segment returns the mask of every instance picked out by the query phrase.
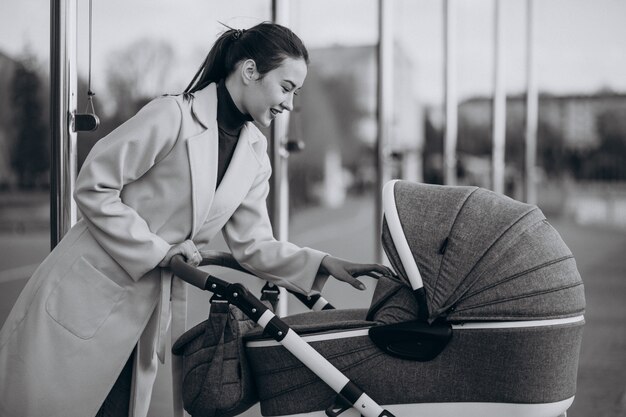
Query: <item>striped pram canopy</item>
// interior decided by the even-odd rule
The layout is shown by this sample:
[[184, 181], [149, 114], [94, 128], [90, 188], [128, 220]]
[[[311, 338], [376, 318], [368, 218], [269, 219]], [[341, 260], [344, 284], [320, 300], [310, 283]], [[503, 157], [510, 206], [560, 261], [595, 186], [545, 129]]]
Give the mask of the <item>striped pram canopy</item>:
[[431, 323], [438, 319], [449, 321], [522, 320], [573, 317], [583, 313], [585, 307], [584, 288], [572, 253], [538, 207], [526, 204], [482, 188], [465, 186], [442, 186], [403, 181], [393, 181], [386, 185], [384, 193], [383, 247], [391, 263], [401, 278], [415, 287], [415, 280], [423, 282], [428, 319]]

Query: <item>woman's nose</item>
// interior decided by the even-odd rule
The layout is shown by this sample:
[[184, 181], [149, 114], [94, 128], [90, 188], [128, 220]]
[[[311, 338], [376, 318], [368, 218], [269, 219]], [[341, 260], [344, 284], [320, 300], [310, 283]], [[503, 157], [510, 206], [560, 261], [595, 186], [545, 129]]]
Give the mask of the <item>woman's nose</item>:
[[289, 94], [288, 98], [282, 103], [282, 107], [288, 111], [292, 111], [293, 109], [293, 94]]

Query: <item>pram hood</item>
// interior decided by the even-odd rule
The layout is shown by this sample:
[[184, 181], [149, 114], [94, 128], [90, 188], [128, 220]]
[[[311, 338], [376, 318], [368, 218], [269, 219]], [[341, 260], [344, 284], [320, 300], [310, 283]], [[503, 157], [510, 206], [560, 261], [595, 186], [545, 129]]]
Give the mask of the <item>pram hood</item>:
[[549, 224], [539, 208], [478, 187], [429, 185], [406, 181], [391, 181], [385, 187], [383, 194], [384, 214], [382, 240], [384, 250], [397, 273], [415, 289], [423, 284], [426, 295], [428, 322], [443, 318], [452, 321], [485, 320], [521, 320], [572, 317], [583, 313], [585, 306], [583, 285], [571, 252], [554, 228]]

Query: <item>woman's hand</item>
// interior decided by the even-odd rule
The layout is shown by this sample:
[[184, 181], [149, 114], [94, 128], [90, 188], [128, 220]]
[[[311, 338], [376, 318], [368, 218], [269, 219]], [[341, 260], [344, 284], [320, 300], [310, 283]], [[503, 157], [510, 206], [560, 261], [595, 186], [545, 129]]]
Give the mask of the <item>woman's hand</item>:
[[345, 282], [360, 290], [365, 290], [365, 285], [354, 277], [365, 275], [378, 279], [381, 275], [386, 276], [394, 276], [393, 272], [388, 267], [377, 264], [360, 264], [351, 262], [328, 255], [322, 259], [320, 267], [320, 272], [330, 275], [341, 281]]
[[179, 254], [183, 255], [186, 260], [186, 263], [192, 266], [197, 267], [200, 263], [202, 261], [202, 257], [195, 245], [193, 241], [187, 240], [183, 242], [172, 246], [166, 254], [162, 261], [159, 264], [160, 267], [165, 267], [169, 266], [172, 257]]

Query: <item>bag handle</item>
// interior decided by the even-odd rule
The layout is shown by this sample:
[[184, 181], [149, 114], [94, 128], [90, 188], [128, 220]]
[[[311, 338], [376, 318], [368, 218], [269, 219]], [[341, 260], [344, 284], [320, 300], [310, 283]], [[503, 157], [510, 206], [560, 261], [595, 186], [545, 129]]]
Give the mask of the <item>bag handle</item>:
[[[223, 379], [223, 371], [225, 332], [228, 322], [229, 306], [229, 302], [216, 302], [218, 303], [212, 304], [209, 315], [209, 322], [213, 329], [212, 334], [219, 334], [219, 341], [215, 344], [216, 348], [207, 373], [206, 378], [211, 381], [215, 381], [215, 386], [220, 386]], [[205, 409], [206, 414], [203, 414], [207, 417], [214, 417], [218, 409], [216, 408]], [[208, 337], [209, 332], [205, 332], [205, 338]]]

